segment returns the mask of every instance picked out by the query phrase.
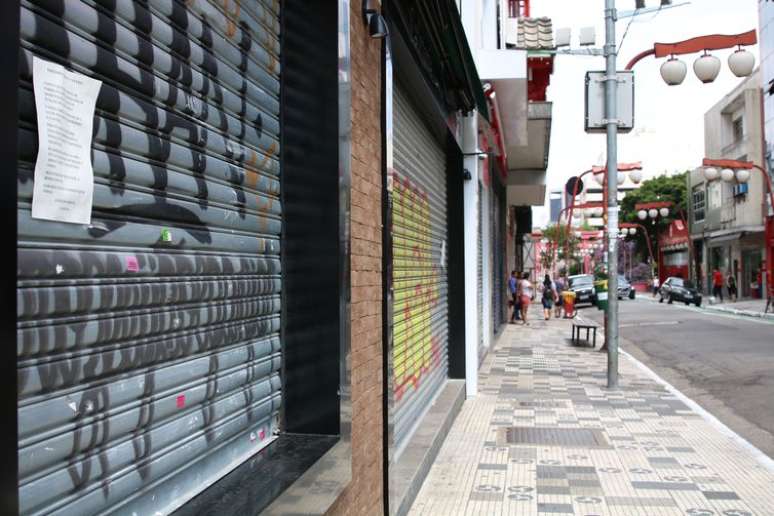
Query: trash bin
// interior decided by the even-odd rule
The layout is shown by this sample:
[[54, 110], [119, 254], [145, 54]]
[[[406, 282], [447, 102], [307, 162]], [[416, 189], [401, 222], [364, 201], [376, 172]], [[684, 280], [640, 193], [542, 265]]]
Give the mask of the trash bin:
[[563, 305], [565, 313], [565, 318], [570, 318], [575, 316], [575, 312], [574, 305], [576, 295], [574, 291], [566, 290], [561, 293], [563, 300]]
[[603, 311], [607, 310], [608, 304], [608, 279], [602, 279], [594, 282], [597, 304], [597, 308]]

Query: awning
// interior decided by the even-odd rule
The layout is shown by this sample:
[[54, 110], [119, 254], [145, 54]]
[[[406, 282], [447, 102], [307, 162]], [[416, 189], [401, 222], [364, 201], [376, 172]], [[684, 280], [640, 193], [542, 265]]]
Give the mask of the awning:
[[400, 30], [406, 42], [413, 46], [411, 50], [420, 64], [428, 82], [435, 87], [439, 96], [452, 111], [461, 110], [465, 113], [476, 110], [489, 122], [489, 114], [486, 99], [467, 40], [457, 7], [453, 0], [385, 0], [383, 9], [390, 22]]
[[711, 238], [707, 239], [707, 247], [713, 247], [717, 245], [730, 242], [739, 240], [743, 234], [740, 231], [739, 233], [735, 233]]

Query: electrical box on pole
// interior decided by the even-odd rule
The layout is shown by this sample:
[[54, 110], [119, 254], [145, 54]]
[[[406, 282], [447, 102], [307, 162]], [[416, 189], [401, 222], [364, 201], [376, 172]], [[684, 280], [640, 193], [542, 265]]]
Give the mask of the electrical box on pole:
[[[605, 114], [605, 71], [591, 71], [586, 73], [585, 80], [585, 132], [590, 133], [606, 133], [607, 121]], [[632, 71], [617, 71], [617, 78], [618, 85], [617, 92], [617, 117], [618, 133], [628, 133], [634, 128], [634, 75]]]

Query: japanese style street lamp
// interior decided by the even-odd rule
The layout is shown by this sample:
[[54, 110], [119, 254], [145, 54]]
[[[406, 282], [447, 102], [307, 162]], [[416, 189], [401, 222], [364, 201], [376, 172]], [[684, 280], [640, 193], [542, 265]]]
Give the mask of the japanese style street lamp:
[[735, 35], [714, 35], [702, 36], [675, 43], [655, 43], [652, 49], [647, 50], [635, 56], [626, 66], [626, 70], [631, 70], [636, 63], [645, 57], [652, 55], [658, 58], [669, 57], [661, 66], [660, 73], [666, 84], [672, 86], [681, 84], [687, 74], [687, 65], [674, 56], [704, 52], [693, 63], [694, 73], [702, 83], [711, 83], [716, 79], [721, 69], [721, 60], [707, 51], [727, 49], [737, 47], [736, 51], [729, 56], [728, 61], [729, 70], [737, 77], [745, 77], [750, 76], [754, 69], [755, 61], [754, 55], [741, 47], [757, 44], [757, 38], [755, 29], [747, 32]]
[[[749, 161], [703, 158], [704, 178], [709, 182], [718, 179], [718, 168], [722, 169], [719, 174], [722, 180], [729, 182], [734, 181], [745, 184], [750, 178], [752, 168], [758, 171], [762, 174], [772, 209], [774, 209], [774, 189], [771, 178], [765, 169]], [[774, 296], [774, 249], [774, 215], [767, 214], [765, 218], [765, 244], [767, 269], [768, 301], [766, 308], [767, 312]]]
[[623, 222], [619, 224], [621, 226], [623, 235], [627, 233], [632, 236], [636, 234], [638, 229], [641, 229], [645, 236], [650, 258], [651, 263], [655, 263], [652, 246], [649, 235], [647, 229], [643, 225], [635, 223], [627, 223]]

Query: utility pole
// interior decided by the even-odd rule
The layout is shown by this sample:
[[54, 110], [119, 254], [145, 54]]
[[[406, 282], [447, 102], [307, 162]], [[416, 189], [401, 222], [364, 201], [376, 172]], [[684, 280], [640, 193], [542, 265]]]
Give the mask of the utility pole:
[[608, 192], [607, 199], [607, 243], [608, 307], [605, 318], [605, 344], [607, 348], [607, 387], [611, 389], [618, 387], [618, 297], [617, 293], [618, 281], [617, 271], [618, 267], [618, 226], [617, 175], [617, 134], [618, 130], [617, 109], [617, 55], [615, 29], [617, 15], [615, 7], [615, 0], [605, 0], [605, 16], [606, 38], [604, 53], [606, 61], [605, 94], [605, 116], [606, 120]]

